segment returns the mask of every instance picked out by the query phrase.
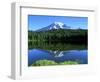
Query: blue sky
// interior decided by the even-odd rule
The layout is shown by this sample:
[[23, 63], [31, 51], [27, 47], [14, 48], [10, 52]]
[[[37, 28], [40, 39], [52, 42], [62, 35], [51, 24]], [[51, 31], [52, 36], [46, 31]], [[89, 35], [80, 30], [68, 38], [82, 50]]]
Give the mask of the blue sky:
[[85, 29], [89, 28], [88, 27], [88, 17], [76, 17], [72, 16], [74, 17], [70, 16], [54, 16], [40, 15], [28, 15], [28, 28], [29, 30], [33, 30], [34, 31], [47, 26], [55, 22], [61, 22], [67, 25], [68, 26], [69, 26], [74, 29], [80, 28]]

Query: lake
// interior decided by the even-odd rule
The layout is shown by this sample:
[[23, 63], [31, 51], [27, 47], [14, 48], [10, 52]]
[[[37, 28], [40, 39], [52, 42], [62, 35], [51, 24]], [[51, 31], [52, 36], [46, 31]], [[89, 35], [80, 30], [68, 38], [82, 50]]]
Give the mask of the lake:
[[88, 53], [87, 46], [83, 44], [67, 44], [63, 43], [65, 44], [59, 43], [33, 43], [35, 44], [30, 44], [30, 46], [28, 52], [28, 66], [30, 66], [34, 63], [39, 60], [51, 60], [57, 62], [57, 63], [67, 61], [75, 61], [80, 63], [78, 64], [88, 64]]

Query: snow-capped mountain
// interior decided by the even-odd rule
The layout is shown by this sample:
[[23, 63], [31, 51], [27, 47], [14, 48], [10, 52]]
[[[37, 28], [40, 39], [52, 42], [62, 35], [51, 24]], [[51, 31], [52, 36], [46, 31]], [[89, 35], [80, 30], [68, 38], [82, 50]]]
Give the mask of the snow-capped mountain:
[[46, 27], [42, 28], [36, 31], [44, 31], [56, 29], [70, 29], [70, 27], [61, 22], [55, 22]]

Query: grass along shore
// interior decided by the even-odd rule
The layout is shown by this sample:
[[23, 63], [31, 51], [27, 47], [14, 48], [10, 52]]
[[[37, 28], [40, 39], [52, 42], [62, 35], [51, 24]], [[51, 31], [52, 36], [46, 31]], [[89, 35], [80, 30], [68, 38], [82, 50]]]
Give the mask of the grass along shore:
[[54, 61], [50, 60], [39, 60], [37, 61], [30, 66], [43, 66], [56, 65], [75, 65], [80, 63], [76, 61], [66, 61], [58, 63]]

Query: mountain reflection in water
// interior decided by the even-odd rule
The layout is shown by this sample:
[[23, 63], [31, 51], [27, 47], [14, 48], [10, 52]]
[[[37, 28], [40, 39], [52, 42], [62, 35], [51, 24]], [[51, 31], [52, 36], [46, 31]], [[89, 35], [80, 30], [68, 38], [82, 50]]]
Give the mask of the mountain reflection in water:
[[30, 43], [31, 46], [29, 47], [28, 54], [28, 64], [29, 66], [36, 62], [36, 61], [40, 60], [44, 60], [44, 59], [48, 60], [52, 60], [56, 62], [71, 61], [77, 61], [81, 63], [79, 64], [86, 64], [88, 63], [88, 59], [87, 52], [88, 52], [87, 50], [87, 46], [83, 44], [82, 45], [76, 44], [66, 44], [56, 43], [58, 44], [54, 43], [56, 44], [52, 43], [54, 44], [50, 43], [46, 44], [48, 43], [36, 43], [32, 44]]

